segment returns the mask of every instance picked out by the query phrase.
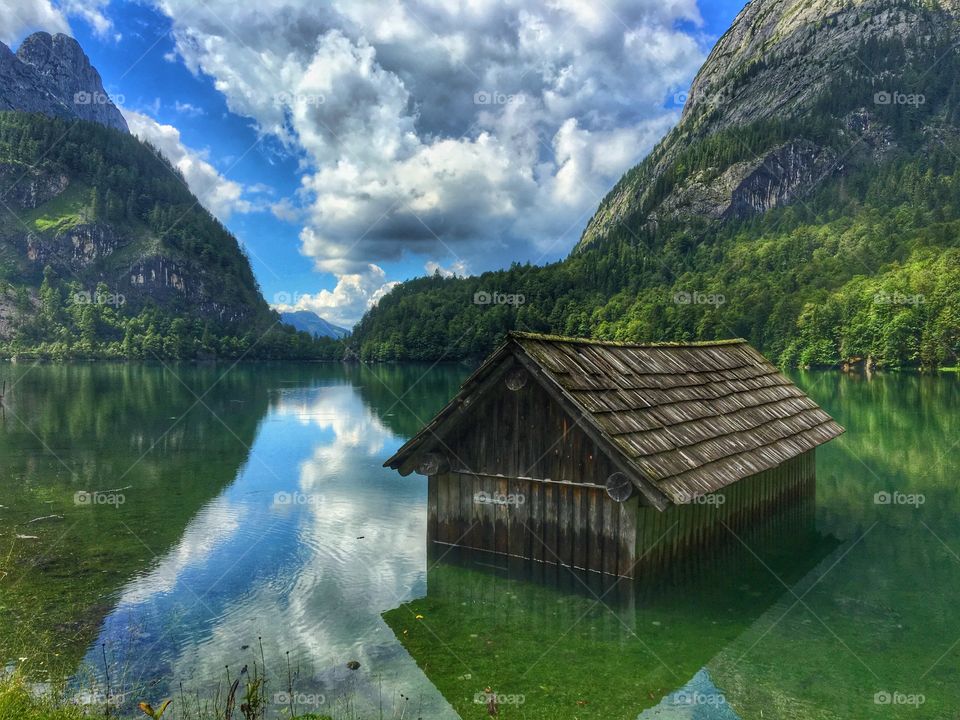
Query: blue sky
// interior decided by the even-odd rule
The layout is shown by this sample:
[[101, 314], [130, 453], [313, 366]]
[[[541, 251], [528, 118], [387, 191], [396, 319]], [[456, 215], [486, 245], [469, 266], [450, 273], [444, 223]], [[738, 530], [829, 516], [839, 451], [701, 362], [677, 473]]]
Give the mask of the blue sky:
[[67, 31], [79, 40], [136, 134], [151, 140], [180, 166], [198, 197], [241, 239], [268, 302], [315, 310], [335, 322], [350, 324], [394, 282], [431, 272], [477, 273], [516, 261], [547, 262], [567, 255], [602, 196], [623, 172], [637, 162], [678, 118], [677, 101], [713, 44], [743, 6], [744, 0], [629, 0], [595, 4], [562, 0], [552, 4], [522, 1], [457, 5], [430, 0], [313, 3], [306, 0], [263, 0], [256, 2], [173, 0], [16, 0], [0, 11], [1, 38], [13, 47], [32, 30]]

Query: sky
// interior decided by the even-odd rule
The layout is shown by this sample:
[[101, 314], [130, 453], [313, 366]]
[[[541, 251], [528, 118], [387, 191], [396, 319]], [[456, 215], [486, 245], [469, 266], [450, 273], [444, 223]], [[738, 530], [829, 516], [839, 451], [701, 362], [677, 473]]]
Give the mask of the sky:
[[0, 7], [0, 39], [14, 49], [32, 31], [66, 32], [78, 39], [134, 133], [159, 147], [183, 173], [198, 199], [236, 235], [249, 256], [266, 299], [277, 309], [307, 309], [347, 328], [397, 282], [430, 273], [475, 274], [519, 262], [546, 263], [568, 255], [605, 193], [676, 123], [690, 82], [717, 39], [744, 5], [746, 0], [406, 0], [202, 0], [9, 0]]

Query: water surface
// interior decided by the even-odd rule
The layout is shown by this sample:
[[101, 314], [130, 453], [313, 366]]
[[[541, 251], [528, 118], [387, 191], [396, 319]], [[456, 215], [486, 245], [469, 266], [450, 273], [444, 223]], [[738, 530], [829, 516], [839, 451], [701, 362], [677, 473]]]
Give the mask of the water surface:
[[37, 678], [71, 675], [76, 692], [94, 700], [113, 695], [127, 708], [140, 699], [211, 697], [246, 666], [248, 675], [267, 664], [271, 716], [282, 717], [293, 699], [297, 709], [345, 717], [489, 717], [489, 695], [497, 693], [500, 718], [953, 718], [960, 705], [960, 617], [955, 611], [960, 580], [960, 502], [956, 494], [958, 384], [955, 379], [901, 375], [799, 374], [796, 380], [849, 430], [819, 453], [817, 505], [785, 514], [765, 536], [733, 538], [712, 557], [627, 593], [570, 577], [530, 578], [471, 559], [429, 556], [425, 544], [426, 481], [418, 475], [401, 478], [381, 463], [450, 398], [470, 369], [462, 366], [256, 366], [209, 368], [0, 365], [9, 387], [0, 435], [0, 649], [5, 660]]

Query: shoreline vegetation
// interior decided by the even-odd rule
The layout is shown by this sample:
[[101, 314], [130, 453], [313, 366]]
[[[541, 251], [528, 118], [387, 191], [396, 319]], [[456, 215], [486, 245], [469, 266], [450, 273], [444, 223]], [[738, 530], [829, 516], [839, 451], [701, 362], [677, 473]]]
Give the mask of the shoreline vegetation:
[[[225, 689], [221, 685], [213, 699], [204, 700], [198, 695], [190, 699], [182, 692], [177, 696], [155, 700], [155, 705], [145, 700], [138, 701], [135, 711], [117, 709], [108, 699], [97, 702], [82, 703], [70, 699], [65, 689], [35, 688], [22, 676], [16, 673], [0, 677], [0, 720], [83, 720], [94, 717], [122, 719], [145, 718], [175, 720], [222, 720], [226, 719], [259, 720], [269, 717], [267, 710], [270, 703], [265, 693], [266, 677], [256, 667], [251, 675], [244, 670], [245, 684], [237, 677]], [[335, 720], [333, 715], [308, 712], [300, 713], [290, 704], [275, 716], [298, 720]], [[346, 720], [367, 720], [362, 716], [352, 714], [341, 716]], [[294, 693], [288, 692], [284, 697], [292, 697]]]
[[344, 342], [328, 338], [316, 338], [282, 323], [276, 316], [273, 323], [260, 323], [245, 329], [217, 326], [209, 321], [172, 316], [154, 305], [145, 305], [135, 315], [124, 311], [123, 296], [101, 283], [93, 294], [83, 290], [77, 282], [63, 282], [51, 268], [47, 267], [35, 302], [26, 287], [0, 283], [0, 302], [5, 297], [13, 302], [11, 338], [0, 340], [0, 359], [39, 360], [197, 361], [246, 359], [255, 360], [335, 361], [344, 358]]
[[[36, 346], [26, 346], [17, 342], [0, 342], [0, 363], [38, 362], [42, 364], [80, 364], [96, 362], [155, 365], [162, 364], [214, 365], [232, 361], [236, 363], [316, 363], [378, 365], [445, 365], [476, 364], [482, 361], [482, 356], [428, 358], [415, 360], [360, 358], [344, 339], [312, 338], [313, 348], [305, 342], [306, 351], [289, 354], [277, 350], [277, 344], [286, 340], [269, 339], [262, 349], [251, 348], [259, 342], [249, 336], [239, 338], [231, 336], [220, 340], [232, 350], [227, 354], [220, 354], [201, 343], [194, 342], [194, 352], [170, 354], [159, 352], [125, 354], [122, 347], [107, 344], [93, 349], [56, 343], [42, 343]], [[924, 374], [960, 374], [960, 365], [925, 365], [918, 363], [907, 363], [900, 365], [868, 365], [860, 357], [847, 360], [831, 364], [821, 363], [802, 364], [781, 362], [778, 366], [785, 370], [833, 371], [849, 374], [866, 374], [896, 372], [914, 372]], [[307, 334], [286, 328], [278, 331], [281, 336]], [[302, 339], [293, 339], [292, 343], [303, 343]]]
[[[422, 708], [411, 705], [412, 699], [401, 694], [392, 698], [384, 696], [382, 676], [371, 677], [379, 687], [379, 697], [372, 700], [376, 707], [360, 708], [357, 693], [350, 683], [335, 696], [301, 692], [295, 687], [301, 671], [292, 667], [288, 658], [285, 676], [275, 678], [267, 675], [261, 646], [260, 661], [243, 667], [239, 672], [229, 666], [225, 667], [222, 678], [203, 695], [199, 690], [187, 691], [182, 684], [165, 697], [141, 697], [135, 689], [116, 693], [109, 683], [109, 673], [90, 681], [89, 688], [79, 679], [37, 683], [19, 669], [0, 670], [0, 720], [83, 720], [89, 718], [128, 720], [147, 717], [156, 720], [265, 720], [272, 718], [291, 720], [423, 720]], [[350, 661], [345, 666], [352, 673], [360, 670], [360, 662]], [[153, 695], [146, 686], [140, 692], [144, 695]]]

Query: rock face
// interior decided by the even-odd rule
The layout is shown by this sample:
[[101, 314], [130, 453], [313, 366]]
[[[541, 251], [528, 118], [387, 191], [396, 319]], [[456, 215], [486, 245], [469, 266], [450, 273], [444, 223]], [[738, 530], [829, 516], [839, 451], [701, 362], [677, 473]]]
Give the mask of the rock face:
[[[908, 39], [922, 45], [949, 39], [960, 15], [960, 0], [929, 2], [890, 0], [752, 0], [718, 42], [694, 80], [679, 123], [640, 166], [629, 172], [607, 197], [585, 229], [577, 250], [604, 239], [622, 223], [635, 227], [655, 227], [665, 221], [696, 217], [709, 220], [743, 219], [801, 199], [827, 180], [864, 159], [878, 162], [897, 147], [895, 133], [879, 119], [878, 106], [891, 103], [891, 94], [923, 93], [923, 87], [913, 87], [887, 69], [873, 70], [863, 60], [865, 48]], [[870, 94], [828, 119], [835, 130], [846, 137], [856, 153], [838, 152], [801, 130], [754, 147], [744, 129], [766, 124], [796, 125], [809, 128], [825, 119], [815, 116], [817, 103], [839, 78], [848, 78], [855, 72]], [[726, 132], [729, 144], [739, 144], [735, 159], [691, 170], [686, 166], [691, 152]]]
[[25, 39], [15, 55], [5, 44], [0, 43], [0, 110], [13, 110], [41, 113], [52, 116], [88, 120], [128, 133], [126, 121], [104, 89], [100, 76], [78, 43], [68, 35], [37, 32]]
[[97, 261], [110, 256], [120, 247], [128, 243], [110, 224], [90, 223], [77, 225], [65, 231], [57, 233], [51, 238], [34, 233], [27, 234], [25, 238], [25, 252], [27, 259], [40, 268], [50, 265], [66, 273], [78, 274]]
[[66, 189], [70, 179], [65, 175], [40, 168], [24, 168], [22, 164], [0, 163], [0, 188], [4, 193], [3, 198], [7, 205], [19, 209], [33, 209], [58, 196]]

